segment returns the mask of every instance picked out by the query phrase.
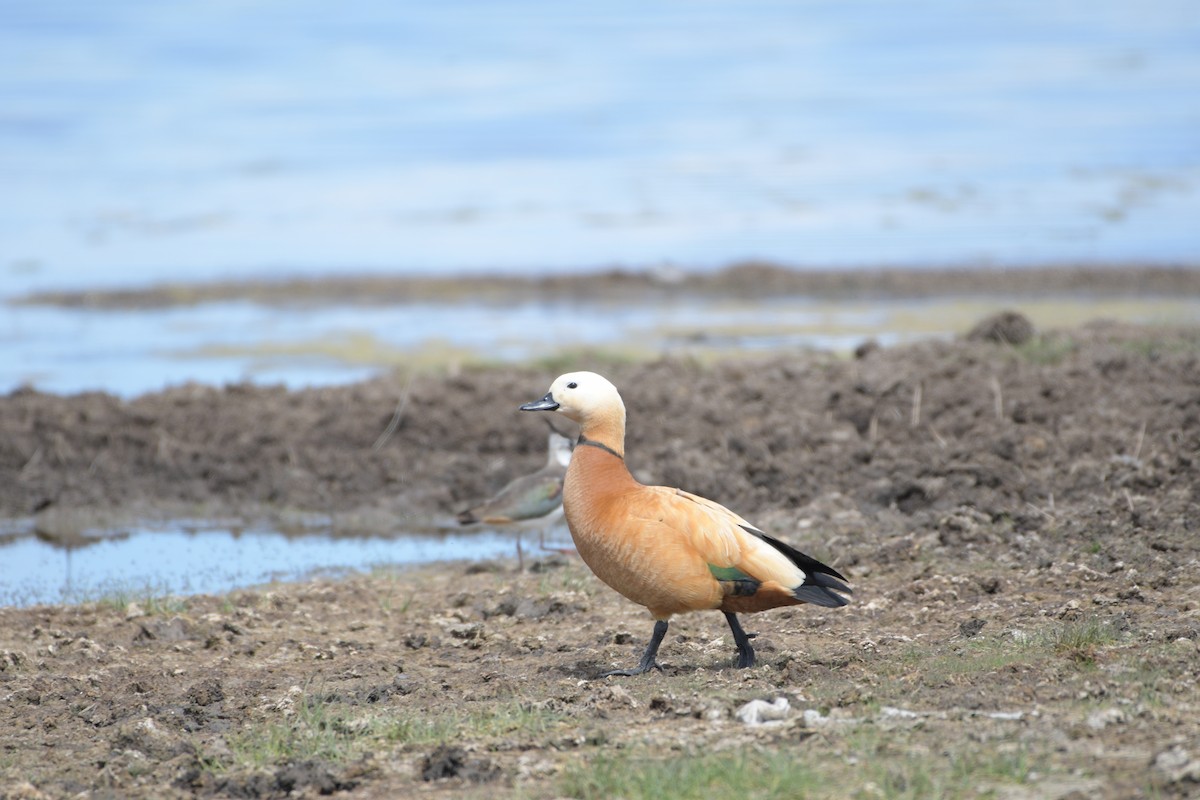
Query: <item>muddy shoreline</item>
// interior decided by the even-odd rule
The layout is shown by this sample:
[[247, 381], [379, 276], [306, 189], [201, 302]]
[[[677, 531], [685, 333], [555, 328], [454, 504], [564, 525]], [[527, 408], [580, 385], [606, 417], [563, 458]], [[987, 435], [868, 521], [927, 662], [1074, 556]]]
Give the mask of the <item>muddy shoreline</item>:
[[365, 275], [335, 276], [257, 281], [225, 281], [77, 291], [45, 291], [14, 299], [16, 303], [116, 310], [157, 308], [213, 302], [246, 301], [268, 305], [383, 305], [416, 302], [510, 302], [571, 299], [648, 302], [691, 297], [754, 299], [787, 296], [839, 299], [921, 298], [955, 296], [1179, 297], [1200, 295], [1200, 264], [1059, 265], [1018, 267], [935, 267], [925, 268], [797, 269], [777, 263], [748, 261], [710, 272], [685, 270], [669, 265], [646, 269], [615, 268], [591, 272], [527, 277], [486, 274], [448, 278]]
[[[1142, 328], [1099, 323], [1078, 330], [1041, 333], [1021, 347], [962, 339], [863, 351], [862, 358], [843, 359], [817, 351], [706, 363], [683, 359], [577, 364], [604, 373], [620, 386], [630, 411], [630, 466], [644, 481], [684, 486], [736, 508], [781, 515], [836, 491], [854, 504], [898, 505], [906, 513], [945, 511], [964, 503], [1018, 520], [1038, 515], [1030, 510], [1086, 496], [1123, 474], [1151, 469], [1155, 486], [1191, 486], [1188, 448], [1195, 443], [1195, 330]], [[281, 387], [188, 385], [127, 400], [100, 393], [60, 396], [22, 389], [0, 398], [0, 471], [11, 478], [0, 484], [0, 517], [36, 517], [45, 528], [129, 514], [153, 517], [329, 514], [344, 527], [368, 532], [445, 522], [466, 504], [488, 495], [514, 475], [534, 470], [544, 461], [544, 421], [515, 408], [544, 390], [563, 365], [473, 368], [450, 374], [395, 375], [346, 386], [291, 391]]]
[[[550, 556], [520, 575], [513, 563], [465, 564], [232, 592], [222, 597], [156, 598], [0, 611], [0, 797], [224, 797], [345, 796], [638, 797], [692, 780], [684, 768], [779, 782], [815, 797], [1190, 797], [1200, 788], [1197, 665], [1200, 655], [1200, 330], [1096, 324], [1073, 331], [1040, 331], [1022, 345], [964, 339], [864, 350], [855, 360], [805, 352], [754, 360], [582, 364], [612, 377], [629, 405], [628, 463], [640, 478], [708, 495], [847, 574], [856, 588], [855, 602], [844, 610], [792, 609], [747, 618], [764, 664], [749, 671], [731, 670], [731, 642], [718, 615], [677, 618], [661, 652], [665, 670], [636, 679], [592, 681], [598, 672], [634, 662], [650, 631], [649, 618], [596, 581], [577, 561]], [[348, 530], [387, 530], [446, 517], [543, 461], [544, 425], [514, 407], [543, 393], [556, 369], [505, 367], [294, 392], [279, 388], [190, 386], [124, 401], [100, 393], [62, 397], [21, 390], [0, 399], [0, 515], [68, 528], [110, 515], [220, 514], [278, 518], [317, 510]], [[777, 725], [747, 726], [734, 713], [749, 700], [778, 698], [790, 706]]]

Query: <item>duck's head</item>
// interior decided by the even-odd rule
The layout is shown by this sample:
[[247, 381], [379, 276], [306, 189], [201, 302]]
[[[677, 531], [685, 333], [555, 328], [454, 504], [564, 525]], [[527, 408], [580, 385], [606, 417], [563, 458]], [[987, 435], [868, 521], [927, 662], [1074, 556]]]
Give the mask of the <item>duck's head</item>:
[[578, 423], [585, 429], [594, 424], [618, 421], [623, 434], [625, 415], [625, 408], [617, 389], [610, 381], [595, 373], [583, 371], [563, 374], [552, 383], [550, 389], [542, 399], [519, 406], [522, 411], [555, 411]]

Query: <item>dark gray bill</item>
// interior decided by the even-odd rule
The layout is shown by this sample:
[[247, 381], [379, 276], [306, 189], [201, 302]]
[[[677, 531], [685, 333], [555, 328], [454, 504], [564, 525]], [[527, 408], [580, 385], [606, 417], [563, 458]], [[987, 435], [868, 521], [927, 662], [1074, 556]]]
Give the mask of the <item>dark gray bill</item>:
[[529, 411], [548, 411], [558, 409], [560, 404], [553, 399], [552, 393], [548, 392], [542, 399], [524, 404], [519, 407], [520, 410]]

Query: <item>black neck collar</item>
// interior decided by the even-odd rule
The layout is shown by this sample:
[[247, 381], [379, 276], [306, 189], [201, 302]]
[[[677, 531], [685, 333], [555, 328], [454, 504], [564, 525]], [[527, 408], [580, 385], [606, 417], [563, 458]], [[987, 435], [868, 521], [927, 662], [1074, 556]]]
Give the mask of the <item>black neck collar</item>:
[[581, 434], [576, 442], [576, 446], [586, 445], [598, 448], [614, 456], [623, 461], [623, 456], [612, 448], [600, 442], [588, 439]]

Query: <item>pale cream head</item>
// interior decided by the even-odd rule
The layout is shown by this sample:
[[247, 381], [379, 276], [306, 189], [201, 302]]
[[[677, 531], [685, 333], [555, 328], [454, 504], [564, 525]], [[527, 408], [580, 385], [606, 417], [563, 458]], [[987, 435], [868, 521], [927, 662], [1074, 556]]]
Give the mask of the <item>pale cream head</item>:
[[625, 426], [625, 407], [615, 386], [600, 375], [591, 372], [582, 371], [563, 374], [553, 382], [549, 391], [542, 399], [521, 405], [521, 411], [557, 411], [580, 425], [582, 437], [601, 442], [618, 454], [623, 454]]
[[557, 378], [551, 385], [549, 394], [558, 405], [557, 411], [572, 420], [585, 427], [590, 420], [619, 415], [623, 427], [625, 415], [625, 406], [615, 386], [605, 378], [593, 372], [581, 371], [568, 373]]

